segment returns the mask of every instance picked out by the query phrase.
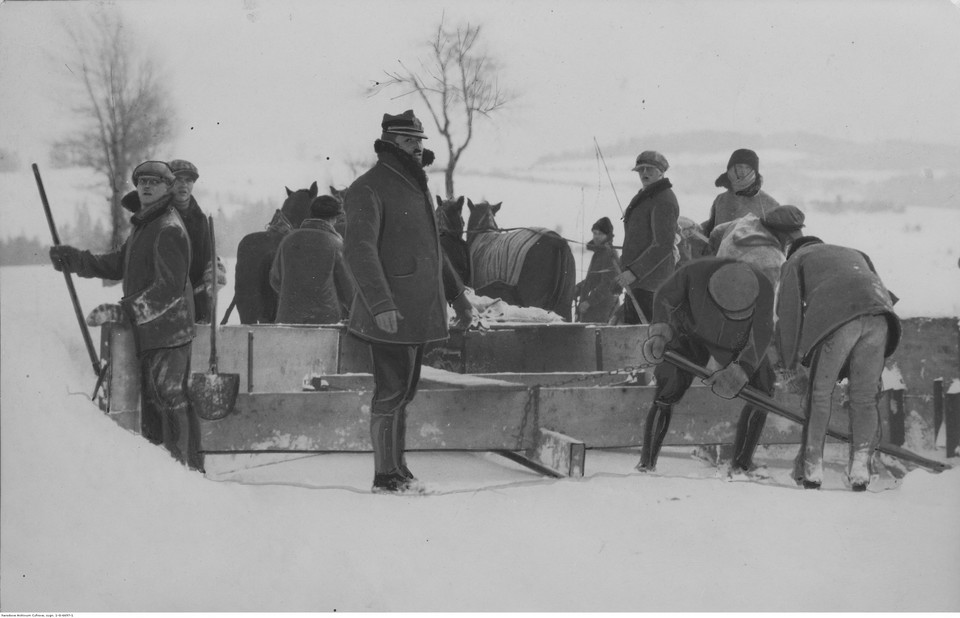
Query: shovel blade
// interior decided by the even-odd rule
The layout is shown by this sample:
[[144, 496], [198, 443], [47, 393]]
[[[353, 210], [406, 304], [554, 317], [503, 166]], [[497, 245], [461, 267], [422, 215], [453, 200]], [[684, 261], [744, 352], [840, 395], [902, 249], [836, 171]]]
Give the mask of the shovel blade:
[[191, 377], [189, 388], [190, 396], [195, 412], [202, 418], [206, 420], [217, 420], [225, 417], [234, 409], [239, 389], [240, 374], [200, 373], [194, 373]]

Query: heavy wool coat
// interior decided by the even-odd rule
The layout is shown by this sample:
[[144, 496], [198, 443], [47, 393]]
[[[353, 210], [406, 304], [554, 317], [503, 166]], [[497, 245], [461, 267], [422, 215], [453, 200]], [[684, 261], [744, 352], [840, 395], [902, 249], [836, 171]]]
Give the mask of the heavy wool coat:
[[893, 298], [882, 282], [868, 256], [857, 250], [840, 246], [817, 243], [801, 247], [783, 264], [777, 308], [777, 341], [782, 361], [787, 369], [795, 369], [798, 363], [808, 366], [816, 347], [829, 335], [842, 325], [855, 318], [866, 315], [885, 315], [889, 325], [885, 356], [889, 357], [897, 348], [901, 334], [900, 321], [893, 309]]
[[347, 312], [347, 304], [353, 300], [354, 288], [342, 253], [343, 241], [331, 223], [318, 219], [306, 219], [299, 228], [288, 234], [281, 242], [273, 261], [270, 276], [270, 284], [279, 294], [276, 323], [297, 324], [330, 324], [339, 322]]
[[625, 232], [621, 257], [623, 269], [629, 269], [638, 279], [630, 287], [654, 292], [674, 271], [677, 259], [674, 252], [679, 211], [678, 202], [669, 180], [664, 178], [641, 190], [630, 202], [623, 216]]
[[598, 245], [592, 240], [587, 243], [587, 248], [593, 252], [587, 274], [584, 280], [577, 284], [575, 292], [581, 303], [585, 302], [589, 303], [589, 307], [581, 316], [581, 321], [607, 323], [616, 307], [621, 289], [615, 280], [620, 271], [618, 254], [609, 241]]
[[[358, 286], [350, 310], [349, 331], [366, 340], [385, 343], [418, 344], [448, 338], [447, 303], [464, 291], [462, 284], [442, 254], [432, 197], [423, 174], [416, 175], [400, 158], [397, 152], [377, 141], [378, 162], [349, 187], [344, 201], [347, 223], [343, 254]], [[396, 309], [400, 316], [397, 333], [387, 333], [376, 326], [374, 315]]]
[[726, 317], [709, 293], [708, 284], [712, 275], [723, 266], [737, 262], [733, 259], [709, 257], [693, 261], [679, 268], [657, 291], [654, 301], [653, 322], [668, 323], [678, 336], [692, 339], [705, 346], [717, 362], [724, 366], [736, 361], [750, 377], [759, 367], [773, 338], [774, 304], [774, 288], [768, 279], [756, 271], [759, 290], [753, 313], [748, 319], [733, 319]]
[[121, 305], [134, 326], [138, 349], [141, 353], [155, 349], [176, 347], [191, 342], [195, 336], [193, 291], [189, 276], [191, 249], [188, 232], [170, 197], [166, 196], [150, 206], [139, 210], [131, 217], [132, 229], [129, 237], [119, 249], [108, 254], [94, 255], [87, 251], [81, 252], [81, 265], [77, 272], [78, 276], [123, 280]]

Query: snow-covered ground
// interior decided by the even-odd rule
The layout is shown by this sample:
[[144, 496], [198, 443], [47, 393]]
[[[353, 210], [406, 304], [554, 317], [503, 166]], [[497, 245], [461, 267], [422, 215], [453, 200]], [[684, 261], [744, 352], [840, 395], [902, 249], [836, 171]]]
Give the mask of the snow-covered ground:
[[[635, 474], [636, 451], [588, 452], [583, 480], [547, 480], [488, 454], [412, 453], [410, 466], [437, 494], [420, 497], [370, 495], [372, 457], [363, 454], [314, 456], [232, 474], [224, 461], [212, 462], [210, 478], [185, 470], [159, 449], [117, 425], [88, 400], [94, 380], [61, 275], [49, 267], [0, 267], [2, 362], [0, 433], [0, 607], [4, 611], [501, 611], [746, 611], [923, 611], [960, 610], [960, 469], [937, 475], [914, 469], [898, 483], [883, 478], [871, 493], [857, 494], [844, 490], [840, 468], [843, 450], [835, 451], [823, 492], [802, 491], [783, 480], [793, 452], [766, 448], [759, 453], [774, 475], [774, 485], [726, 482], [683, 449], [672, 449], [661, 458], [661, 477]], [[75, 279], [83, 309], [118, 298], [119, 288]], [[936, 294], [923, 300], [936, 307]]]

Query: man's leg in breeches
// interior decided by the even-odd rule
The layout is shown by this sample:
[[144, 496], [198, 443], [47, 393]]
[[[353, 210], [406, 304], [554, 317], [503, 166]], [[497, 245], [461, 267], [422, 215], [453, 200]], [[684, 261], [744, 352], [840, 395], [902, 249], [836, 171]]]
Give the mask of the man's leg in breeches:
[[798, 470], [806, 486], [818, 486], [823, 480], [823, 451], [831, 414], [832, 397], [840, 371], [860, 333], [859, 324], [855, 321], [843, 325], [817, 346], [810, 368], [810, 377], [807, 401], [807, 416], [802, 436]]
[[[762, 435], [767, 413], [762, 409], [747, 403], [742, 409], [738, 422], [734, 445], [732, 468], [747, 471], [753, 468], [753, 456]], [[765, 355], [759, 367], [750, 378], [749, 385], [759, 391], [769, 396], [773, 395], [775, 384], [776, 376], [771, 364]]]
[[415, 372], [416, 350], [418, 346], [394, 344], [371, 344], [371, 352], [375, 385], [371, 409], [371, 441], [374, 453], [375, 474], [399, 474], [401, 469], [402, 443], [405, 431], [405, 407]]
[[198, 439], [198, 422], [193, 417], [186, 387], [190, 364], [191, 344], [172, 348], [166, 348], [147, 352], [145, 356], [150, 390], [149, 395], [153, 405], [160, 415], [162, 442], [174, 458], [199, 470]]
[[[693, 376], [669, 363], [664, 362], [657, 365], [654, 371], [656, 386], [654, 402], [647, 414], [645, 422], [641, 458], [635, 469], [642, 471], [651, 471], [655, 469], [660, 450], [670, 425], [673, 405], [681, 399], [692, 382]], [[677, 346], [669, 348], [696, 362], [704, 362], [704, 357], [709, 355], [706, 351], [687, 344], [682, 339]]]
[[405, 435], [406, 431], [407, 405], [413, 400], [416, 394], [420, 376], [423, 358], [423, 346], [419, 344], [416, 348], [413, 367], [407, 387], [407, 393], [401, 406], [396, 415], [395, 427], [397, 446], [396, 452], [398, 459], [398, 466], [402, 475], [409, 479], [414, 479], [415, 477], [408, 467], [405, 459], [406, 445]]
[[850, 401], [851, 443], [850, 467], [848, 473], [851, 485], [856, 490], [864, 490], [871, 479], [873, 454], [880, 441], [881, 427], [878, 401], [881, 393], [881, 378], [884, 365], [884, 354], [888, 335], [886, 318], [882, 316], [865, 316], [859, 319], [863, 329], [860, 339], [856, 342], [850, 355], [848, 396]]

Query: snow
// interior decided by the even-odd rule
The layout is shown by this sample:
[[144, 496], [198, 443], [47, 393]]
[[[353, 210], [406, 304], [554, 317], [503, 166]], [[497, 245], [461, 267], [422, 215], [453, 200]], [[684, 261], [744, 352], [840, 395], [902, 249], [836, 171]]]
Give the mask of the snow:
[[[724, 482], [682, 449], [666, 449], [658, 477], [634, 473], [637, 451], [588, 452], [583, 480], [547, 480], [487, 453], [412, 453], [409, 464], [436, 494], [418, 497], [369, 494], [373, 463], [369, 454], [310, 455], [234, 473], [228, 458], [210, 462], [208, 478], [181, 467], [158, 448], [118, 426], [89, 400], [94, 380], [61, 275], [48, 267], [0, 267], [2, 357], [0, 433], [0, 581], [0, 605], [4, 612], [233, 611], [960, 611], [960, 525], [960, 469], [934, 474], [914, 469], [892, 488], [857, 494], [844, 489], [841, 476], [842, 449], [826, 473], [825, 490], [811, 493], [780, 483]], [[92, 280], [74, 279], [83, 309], [117, 298], [120, 289]], [[760, 452], [776, 478], [788, 473], [793, 449]]]

